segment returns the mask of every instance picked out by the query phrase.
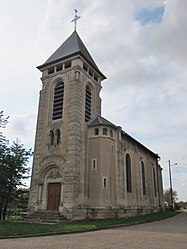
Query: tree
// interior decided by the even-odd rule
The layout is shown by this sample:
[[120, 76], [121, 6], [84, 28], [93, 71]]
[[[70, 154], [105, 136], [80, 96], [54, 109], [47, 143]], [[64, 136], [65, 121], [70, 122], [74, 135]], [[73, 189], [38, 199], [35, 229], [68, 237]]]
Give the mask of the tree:
[[165, 190], [164, 191], [164, 201], [168, 203], [170, 205], [172, 205], [172, 203], [176, 203], [177, 199], [178, 199], [177, 196], [177, 192], [174, 190], [172, 190], [172, 196], [173, 200], [171, 202], [171, 190], [169, 189]]
[[4, 128], [7, 123], [8, 123], [8, 119], [9, 117], [4, 118], [4, 114], [3, 111], [0, 111], [0, 127], [3, 128]]
[[177, 205], [180, 209], [181, 208], [187, 209], [187, 201], [179, 201], [178, 203], [177, 201]]
[[7, 214], [15, 213], [19, 214], [20, 212], [25, 213], [23, 212], [27, 212], [29, 196], [29, 188], [27, 187], [19, 187], [15, 192], [13, 198], [11, 198], [11, 200], [8, 205], [8, 207], [9, 213], [7, 210]]
[[[0, 128], [5, 128], [5, 127], [8, 122], [9, 117], [4, 118], [4, 114], [3, 111], [0, 111]], [[1, 130], [0, 132], [0, 143], [4, 141], [5, 137], [3, 136]]]
[[[24, 186], [23, 180], [28, 178], [29, 169], [27, 166], [30, 156], [32, 155], [31, 150], [26, 150], [23, 145], [18, 142], [13, 142], [12, 146], [8, 146], [8, 142], [2, 134], [0, 130], [0, 219], [5, 219], [8, 205], [10, 201], [12, 201], [15, 196], [16, 199], [17, 194], [17, 190], [23, 186]], [[3, 111], [0, 111], [0, 128], [5, 128], [8, 121], [9, 117], [4, 117]]]
[[10, 146], [6, 146], [8, 145], [4, 143], [0, 143], [0, 221], [3, 216], [3, 220], [5, 220], [7, 209], [8, 204], [13, 197], [18, 187], [24, 186], [23, 180], [27, 178], [28, 178], [28, 174], [30, 169], [27, 166], [27, 164], [31, 155], [32, 155], [31, 150], [26, 150], [23, 145], [18, 142], [12, 142], [14, 143]]
[[29, 197], [29, 188], [20, 188], [18, 189], [17, 189], [16, 193], [15, 204], [15, 208], [22, 210], [24, 212], [28, 211], [27, 210]]

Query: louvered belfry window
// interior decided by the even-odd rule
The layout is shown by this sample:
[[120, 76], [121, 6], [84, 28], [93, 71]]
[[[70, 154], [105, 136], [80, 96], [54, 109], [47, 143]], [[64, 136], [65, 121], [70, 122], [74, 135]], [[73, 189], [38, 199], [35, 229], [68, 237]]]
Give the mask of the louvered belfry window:
[[85, 105], [85, 122], [88, 122], [90, 120], [91, 116], [91, 99], [92, 95], [90, 86], [88, 84], [86, 87]]
[[53, 109], [52, 118], [53, 120], [60, 119], [62, 118], [63, 112], [63, 107], [64, 91], [64, 83], [62, 82], [60, 82], [56, 84], [54, 91]]

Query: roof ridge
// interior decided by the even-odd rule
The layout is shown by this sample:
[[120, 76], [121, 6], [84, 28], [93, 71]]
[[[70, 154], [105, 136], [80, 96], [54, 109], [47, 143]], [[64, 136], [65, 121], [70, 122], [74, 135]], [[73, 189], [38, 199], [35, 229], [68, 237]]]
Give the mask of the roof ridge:
[[[84, 59], [87, 59], [93, 67], [94, 67], [98, 70], [99, 70], [94, 60], [86, 47], [82, 41], [76, 30], [75, 30], [77, 42], [79, 46], [80, 53], [81, 53], [83, 57], [87, 57]], [[81, 51], [84, 50], [86, 51]], [[86, 55], [88, 56], [85, 56]]]

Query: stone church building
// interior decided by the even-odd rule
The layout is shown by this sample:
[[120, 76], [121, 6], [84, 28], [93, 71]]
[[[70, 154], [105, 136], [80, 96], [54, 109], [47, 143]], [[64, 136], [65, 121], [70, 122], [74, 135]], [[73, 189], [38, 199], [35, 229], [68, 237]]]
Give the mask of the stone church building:
[[158, 162], [160, 157], [128, 134], [120, 127], [101, 116], [101, 101], [100, 94], [102, 81], [106, 79], [105, 75], [100, 71], [78, 34], [76, 29], [65, 41], [49, 58], [45, 63], [37, 67], [42, 72], [42, 88], [40, 95], [35, 142], [32, 176], [28, 211], [28, 215], [41, 214], [61, 215], [66, 219], [80, 219], [91, 218], [118, 217], [155, 212], [159, 211], [163, 205], [162, 170]]

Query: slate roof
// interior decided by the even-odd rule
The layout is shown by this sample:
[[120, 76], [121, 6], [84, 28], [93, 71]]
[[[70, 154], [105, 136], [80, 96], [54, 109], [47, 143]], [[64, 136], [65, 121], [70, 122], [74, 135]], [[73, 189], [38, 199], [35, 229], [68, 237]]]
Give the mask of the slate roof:
[[74, 55], [81, 55], [99, 74], [101, 74], [104, 79], [106, 78], [100, 71], [93, 59], [88, 51], [86, 47], [79, 36], [76, 30], [65, 40], [65, 41], [47, 60], [45, 63], [40, 66], [36, 67], [39, 69], [43, 69], [42, 68], [51, 64], [67, 58]]
[[112, 127], [117, 128], [117, 126], [116, 126], [112, 123], [106, 119], [99, 115], [98, 116], [90, 120], [87, 124], [89, 126], [101, 125], [105, 125], [112, 126]]
[[[110, 126], [116, 129], [121, 128], [120, 126], [117, 126], [112, 123], [103, 117], [99, 115], [98, 116], [90, 120], [87, 124], [88, 126], [105, 125]], [[159, 158], [161, 157], [157, 156], [159, 155], [155, 153], [146, 147], [141, 143], [135, 139], [127, 133], [125, 131], [121, 130], [122, 134], [122, 136], [126, 137], [133, 141], [143, 148], [148, 151], [156, 157]]]

